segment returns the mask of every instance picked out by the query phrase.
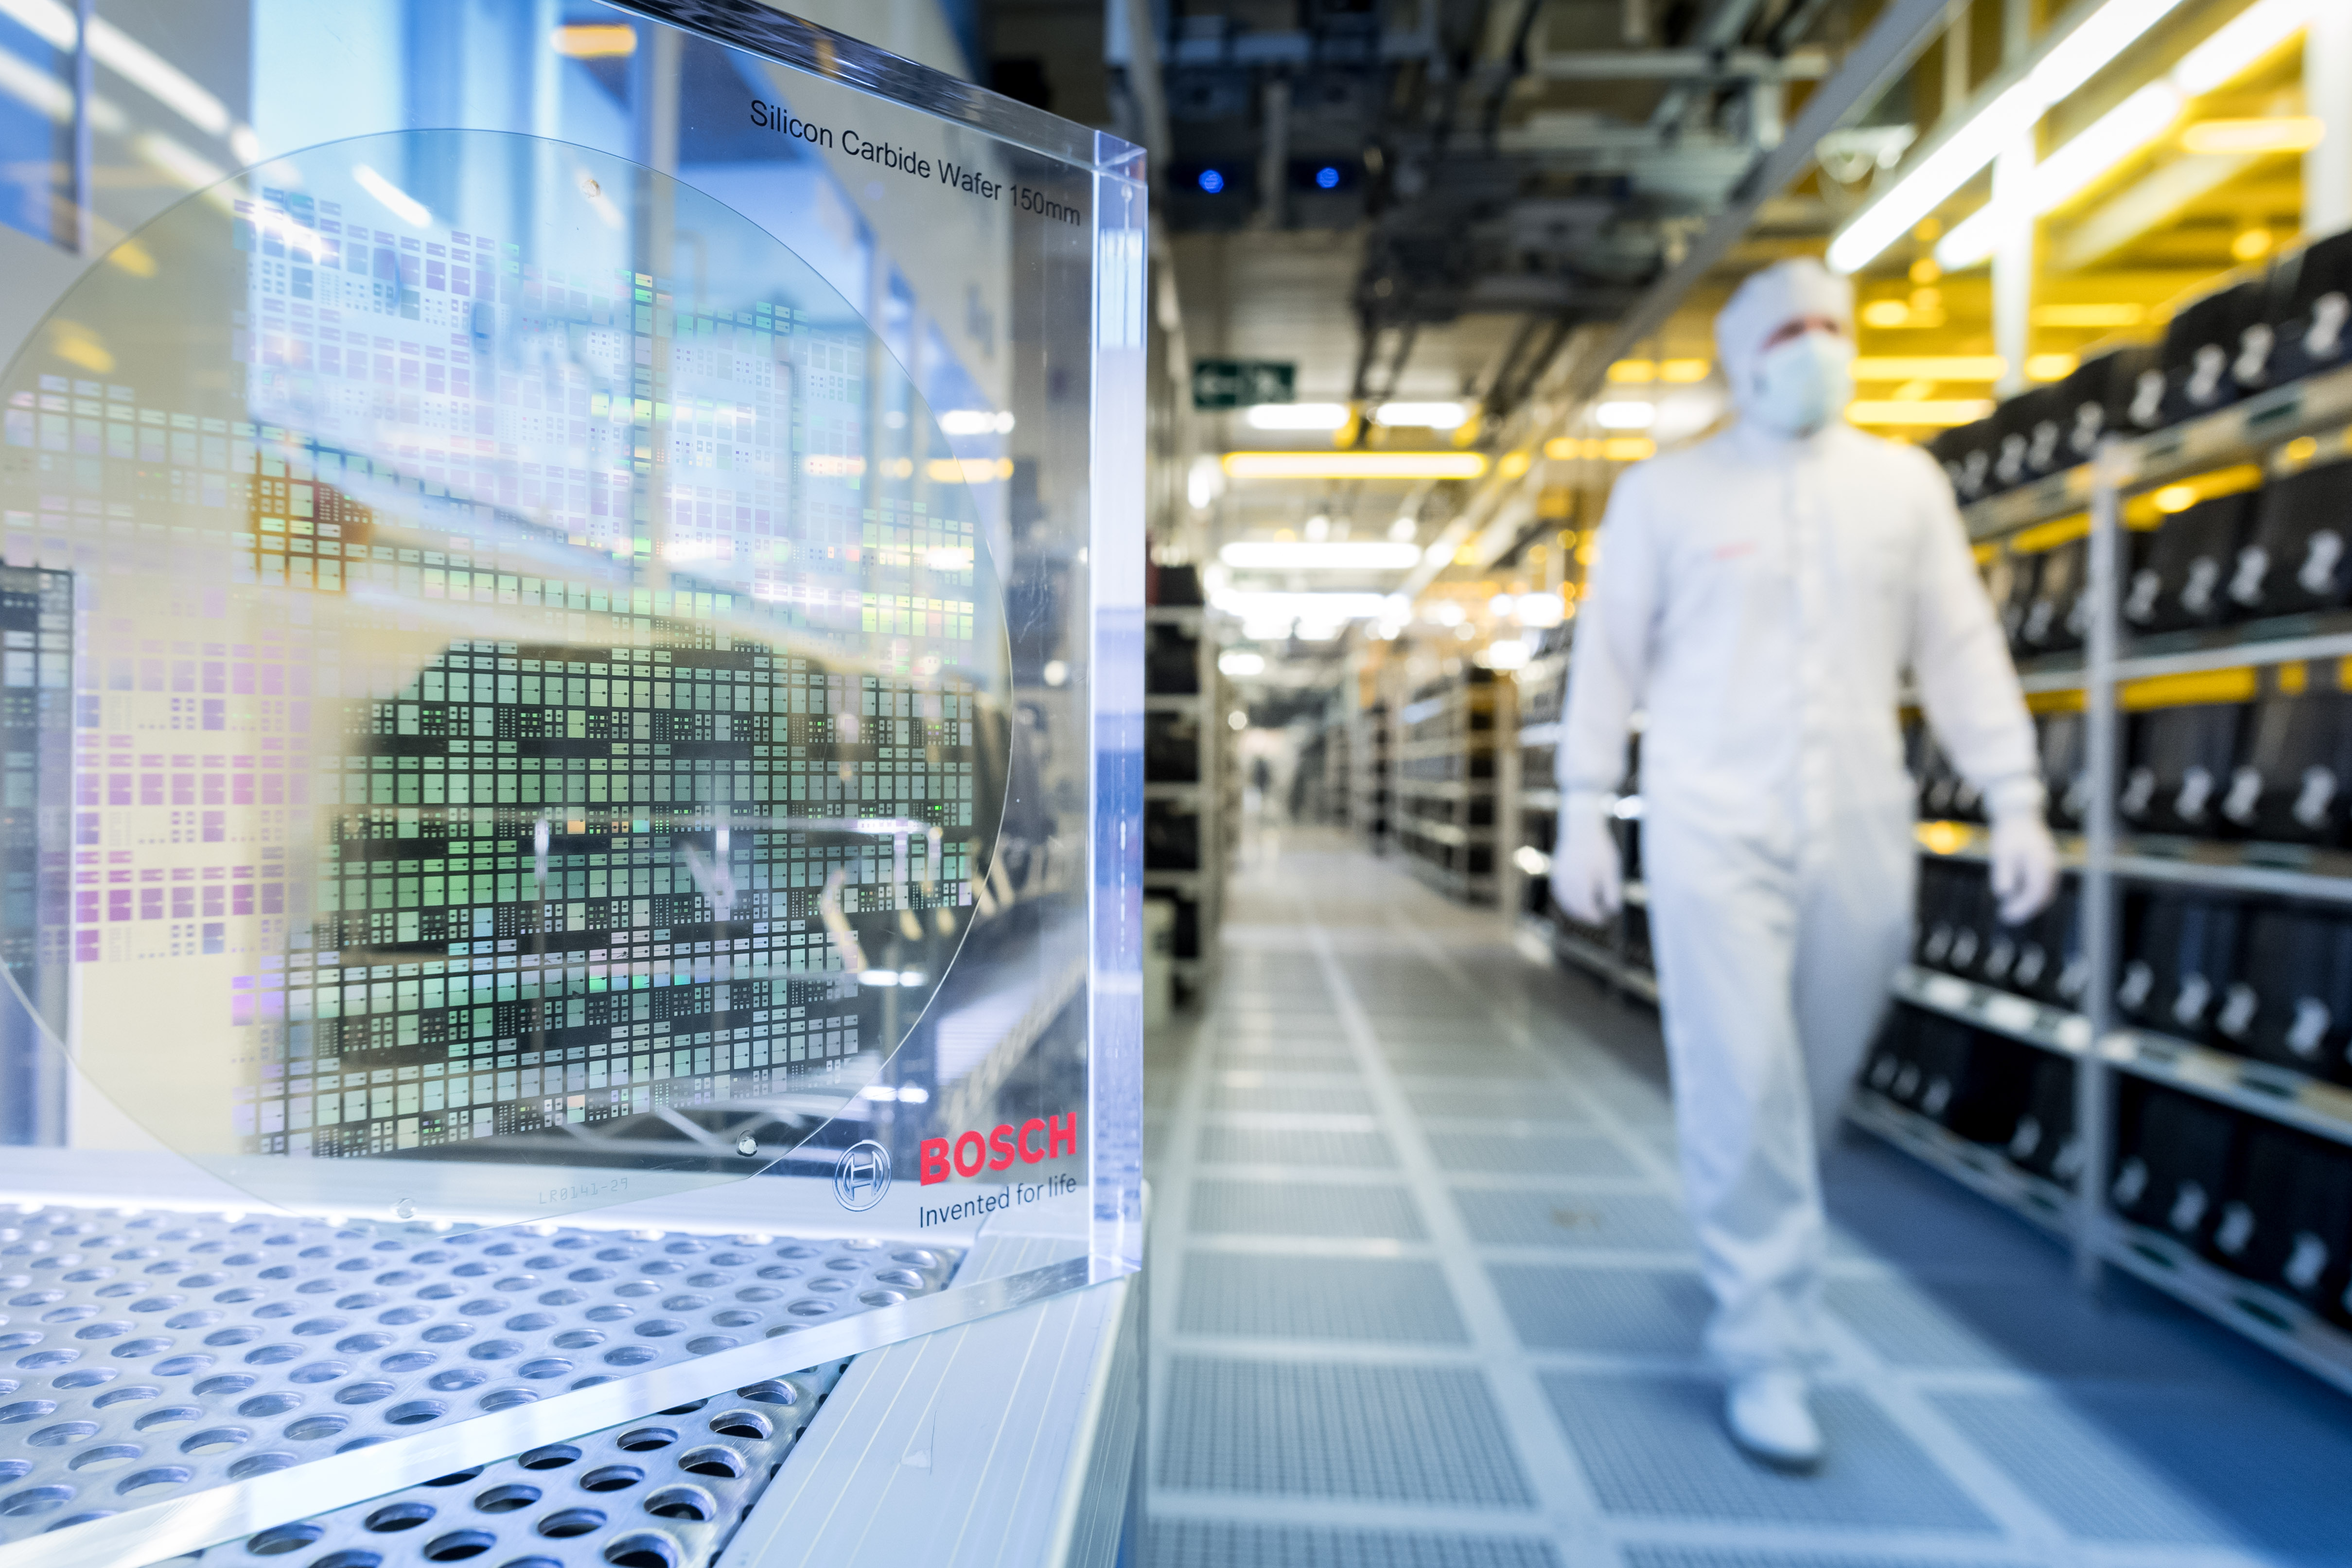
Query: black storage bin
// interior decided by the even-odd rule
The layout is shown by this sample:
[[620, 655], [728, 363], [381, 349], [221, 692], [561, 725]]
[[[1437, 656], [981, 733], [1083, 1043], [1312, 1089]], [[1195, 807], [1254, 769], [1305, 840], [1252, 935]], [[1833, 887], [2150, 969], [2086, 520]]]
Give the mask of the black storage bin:
[[2239, 1117], [2225, 1107], [2188, 1095], [2137, 1081], [2126, 1081], [2121, 1089], [2117, 1150], [2108, 1183], [2108, 1201], [2116, 1214], [2130, 1222], [2169, 1233], [2201, 1250], [2219, 1223], [2232, 1168], [2232, 1155], [2241, 1129]]
[[2044, 476], [2065, 465], [2061, 458], [2063, 431], [2063, 389], [2054, 385], [2032, 389], [2002, 402], [1991, 418], [1997, 437], [1992, 464], [1992, 489], [2004, 490]]
[[1200, 691], [1200, 631], [1181, 626], [1160, 622], [1149, 624], [1146, 654], [1146, 692], [1155, 696], [1197, 695]]
[[[2229, 405], [2253, 388], [2240, 380], [2239, 371], [2249, 368], [2247, 333], [2263, 327], [2268, 299], [2267, 279], [2248, 279], [2194, 300], [2175, 315], [2168, 328], [2162, 353], [2166, 384], [2163, 416], [2168, 426]], [[2267, 384], [2267, 369], [2263, 370], [2261, 384]]]
[[2209, 1255], [2226, 1268], [2294, 1297], [2341, 1320], [2347, 1314], [2342, 1298], [2347, 1276], [2347, 1246], [2352, 1244], [2352, 1149], [2315, 1140], [2285, 1129], [2256, 1125], [2246, 1129], [2226, 1200], [2208, 1246]]
[[2339, 1081], [2352, 1081], [2352, 1065], [2345, 1052], [2352, 1038], [2352, 917], [2273, 909], [2253, 910], [2247, 919], [2242, 957], [2215, 1019], [2216, 1043], [2252, 1058]]
[[2120, 611], [2124, 624], [2136, 632], [2158, 633], [2217, 625], [2230, 616], [2231, 606], [2225, 591], [2252, 520], [2259, 492], [2252, 490], [2204, 500], [2165, 520], [2158, 529], [2132, 536], [2131, 568]]
[[1987, 948], [1990, 930], [1997, 923], [1987, 872], [1981, 865], [1937, 861], [1921, 866], [1920, 917], [1916, 955], [1919, 964], [1966, 977], [1974, 975]]
[[1152, 784], [1193, 784], [1201, 782], [1201, 721], [1194, 713], [1153, 711], [1145, 714], [1145, 779]]
[[2226, 992], [2234, 981], [2242, 922], [2240, 907], [2231, 900], [2169, 894], [2136, 895], [2126, 902], [2126, 958], [2119, 980], [2116, 1003], [2125, 1016], [2150, 1029], [2200, 1044], [2213, 1038]]
[[2047, 553], [2020, 554], [2013, 552], [2003, 552], [2008, 565], [2005, 595], [1994, 601], [2000, 621], [2013, 657], [2025, 657], [2041, 650], [2027, 642], [2025, 632], [2039, 591], [2041, 572]]
[[2080, 647], [2085, 628], [2086, 541], [2077, 539], [2039, 554], [2034, 560], [2032, 584], [2018, 632], [2019, 649], [2030, 656]]
[[1948, 1100], [1935, 1113], [1950, 1132], [1969, 1142], [1999, 1149], [2010, 1143], [2031, 1101], [2032, 1060], [2043, 1053], [2009, 1037], [1963, 1026], [1964, 1043]]
[[1982, 820], [1983, 811], [1980, 793], [1962, 776], [1930, 734], [1924, 742], [1918, 796], [1920, 814], [1928, 820]]
[[1146, 802], [1144, 826], [1144, 863], [1146, 871], [1195, 871], [1202, 868], [1202, 819], [1196, 808], [1180, 803], [1154, 800]]
[[2148, 832], [2219, 837], [2222, 826], [2221, 811], [2236, 760], [2240, 732], [2250, 704], [2211, 703], [2155, 710], [2136, 715], [2130, 723], [2125, 773], [2117, 802], [2120, 817], [2135, 828]]
[[1945, 432], [1936, 438], [1930, 449], [1952, 481], [1957, 500], [1963, 505], [1986, 498], [1990, 492], [1992, 461], [1997, 443], [1994, 422], [1990, 416]]
[[2315, 466], [2272, 479], [2263, 490], [2248, 541], [2240, 552], [2226, 592], [2237, 614], [2260, 616], [2341, 607], [2352, 595], [2352, 563], [2346, 560], [2347, 534], [2352, 534], [2352, 459]]
[[2333, 846], [2344, 843], [2352, 809], [2352, 695], [2337, 690], [2270, 694], [2253, 704], [2240, 754], [2221, 808], [2223, 829], [2232, 835], [2269, 841]]
[[2063, 877], [2053, 902], [2016, 932], [2017, 950], [2003, 987], [2051, 1005], [2079, 1011], [2084, 1002], [2088, 980], [2087, 965], [2083, 956], [2079, 925], [2080, 890], [2077, 879]]
[[2023, 1109], [2011, 1126], [2004, 1149], [2011, 1162], [2024, 1171], [2071, 1186], [2081, 1164], [2081, 1144], [2074, 1129], [2076, 1068], [2070, 1058], [2037, 1051], [2026, 1069], [2029, 1077]]
[[2272, 370], [2273, 381], [2284, 382], [2341, 364], [2352, 354], [2352, 231], [2324, 237], [2298, 252], [2283, 258], [2274, 268]]
[[2052, 825], [2061, 828], [2080, 828], [2089, 807], [2085, 715], [2078, 710], [2055, 710], [2036, 716], [2037, 746]]
[[2110, 433], [2127, 437], [2158, 428], [2163, 421], [2164, 378], [2159, 348], [2149, 343], [2120, 348], [2084, 361], [2060, 384], [2061, 408], [2065, 423], [2063, 462], [2070, 465], [2091, 459], [2101, 438]]
[[1951, 1104], [1966, 1066], [1971, 1029], [1955, 1020], [1899, 1003], [1890, 1012], [1864, 1080], [1870, 1088], [1906, 1108], [1939, 1121]]

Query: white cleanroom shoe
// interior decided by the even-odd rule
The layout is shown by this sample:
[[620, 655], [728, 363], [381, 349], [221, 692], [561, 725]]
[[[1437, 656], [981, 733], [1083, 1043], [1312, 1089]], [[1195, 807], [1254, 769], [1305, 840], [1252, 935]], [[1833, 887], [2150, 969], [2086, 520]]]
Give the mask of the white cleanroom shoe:
[[1732, 1380], [1726, 1402], [1726, 1423], [1736, 1442], [1751, 1456], [1776, 1468], [1802, 1470], [1817, 1467], [1825, 1449], [1821, 1430], [1809, 1408], [1807, 1382], [1801, 1374], [1785, 1369], [1747, 1373]]

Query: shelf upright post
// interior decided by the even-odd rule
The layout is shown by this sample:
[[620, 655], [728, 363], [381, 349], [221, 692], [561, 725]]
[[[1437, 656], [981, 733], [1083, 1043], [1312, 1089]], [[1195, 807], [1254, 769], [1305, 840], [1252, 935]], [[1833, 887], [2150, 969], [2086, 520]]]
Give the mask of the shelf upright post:
[[2078, 1059], [2074, 1119], [2082, 1161], [2074, 1209], [2074, 1261], [2078, 1280], [2086, 1290], [2098, 1289], [2102, 1277], [2104, 1191], [2110, 1157], [2111, 1075], [2102, 1047], [2113, 1029], [2119, 913], [2115, 871], [2120, 737], [2116, 675], [2122, 539], [2120, 492], [2126, 464], [2121, 444], [2110, 437], [2095, 457], [2088, 545], [2084, 695], [2088, 790], [2080, 908], [2084, 955], [2088, 979], [2083, 1007], [2089, 1026], [2089, 1042]]

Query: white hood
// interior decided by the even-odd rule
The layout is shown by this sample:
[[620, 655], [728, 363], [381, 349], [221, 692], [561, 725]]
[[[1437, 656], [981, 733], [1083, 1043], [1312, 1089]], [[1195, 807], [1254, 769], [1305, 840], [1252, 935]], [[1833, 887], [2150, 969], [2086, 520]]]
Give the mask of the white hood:
[[1838, 321], [1850, 338], [1853, 331], [1853, 291], [1850, 280], [1833, 274], [1815, 259], [1801, 258], [1776, 263], [1747, 277], [1715, 321], [1717, 351], [1735, 407], [1748, 414], [1758, 393], [1757, 375], [1766, 342], [1788, 321], [1815, 315]]

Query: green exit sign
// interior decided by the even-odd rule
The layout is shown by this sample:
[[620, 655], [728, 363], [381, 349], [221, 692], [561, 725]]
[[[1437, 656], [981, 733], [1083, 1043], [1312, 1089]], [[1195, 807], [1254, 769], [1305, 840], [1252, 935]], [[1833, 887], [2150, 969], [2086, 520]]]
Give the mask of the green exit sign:
[[1192, 383], [1192, 405], [1196, 410], [1225, 410], [1264, 404], [1286, 404], [1295, 401], [1296, 367], [1294, 363], [1225, 359], [1200, 359], [1193, 365]]

